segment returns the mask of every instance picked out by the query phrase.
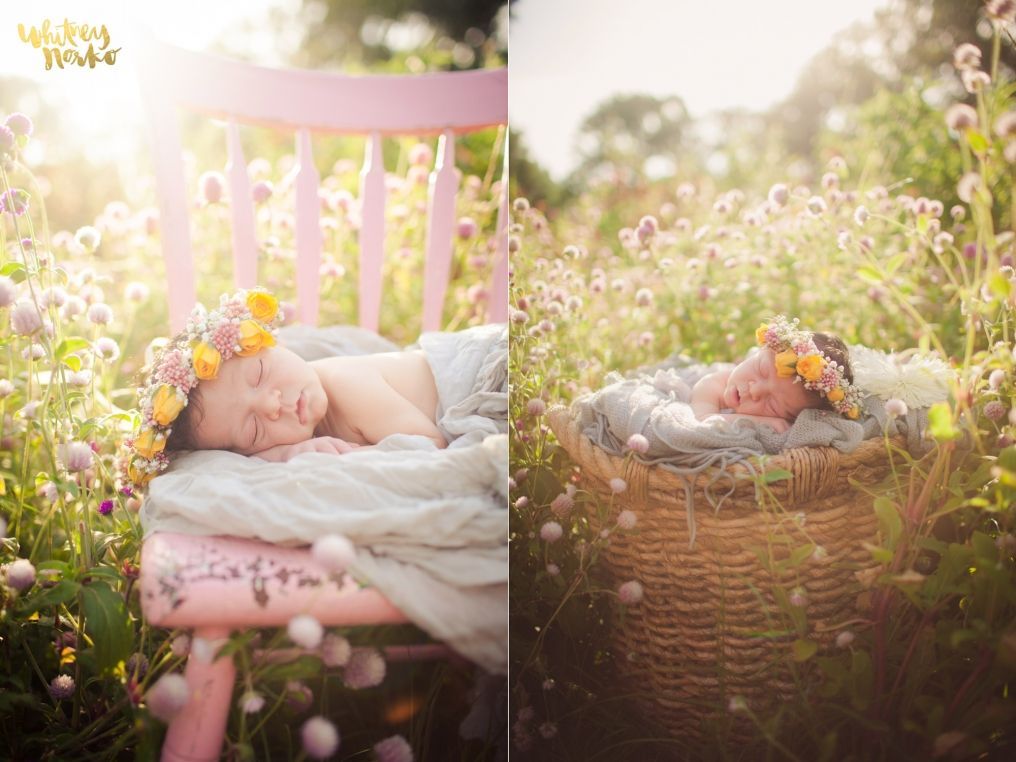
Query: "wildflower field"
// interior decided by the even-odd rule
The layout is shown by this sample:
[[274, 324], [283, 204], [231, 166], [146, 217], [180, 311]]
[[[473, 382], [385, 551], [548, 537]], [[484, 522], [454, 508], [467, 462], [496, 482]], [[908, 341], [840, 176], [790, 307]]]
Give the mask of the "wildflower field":
[[[156, 759], [167, 723], [189, 697], [181, 675], [186, 658], [210, 658], [211, 644], [150, 626], [142, 617], [137, 587], [143, 531], [137, 514], [141, 501], [122, 480], [117, 448], [136, 423], [135, 385], [149, 342], [169, 332], [158, 214], [150, 182], [147, 197], [130, 203], [111, 198], [96, 220], [48, 218], [44, 175], [37, 178], [24, 159], [24, 148], [48, 127], [15, 112], [0, 118], [0, 418], [0, 757], [6, 759]], [[423, 638], [414, 627], [336, 629], [323, 633], [318, 623], [294, 620], [288, 628], [237, 633], [225, 648], [239, 668], [224, 750], [227, 759], [288, 759], [339, 756], [386, 760], [491, 758], [491, 739], [462, 741], [458, 726], [469, 714], [481, 737], [487, 721], [472, 671], [458, 663], [384, 663], [380, 647]], [[386, 140], [388, 237], [381, 332], [398, 343], [412, 343], [419, 331], [428, 178], [434, 164], [436, 141]], [[459, 142], [458, 156], [462, 177], [446, 324], [455, 329], [484, 322], [493, 263], [503, 131], [489, 130]], [[318, 153], [324, 257], [320, 324], [355, 324], [359, 169], [364, 142], [351, 139], [322, 145]], [[292, 320], [294, 237], [291, 137], [251, 131], [246, 136], [259, 242], [261, 284], [278, 294], [286, 320]], [[220, 169], [225, 161], [221, 129], [205, 124], [218, 146], [185, 156], [201, 302], [211, 304], [232, 287], [228, 196]], [[274, 663], [256, 659], [259, 650], [296, 643], [306, 650], [296, 662]]]
[[[1013, 180], [1016, 163], [1016, 88], [998, 68], [999, 46], [1009, 41], [1010, 7], [1001, 8], [985, 58], [974, 45], [959, 46], [949, 71], [952, 103], [929, 107], [919, 83], [879, 95], [854, 113], [854, 129], [823, 138], [813, 168], [763, 165], [736, 187], [702, 174], [660, 182], [630, 182], [622, 166], [600, 176], [566, 205], [548, 210], [517, 196], [513, 202], [510, 372], [512, 379], [512, 750], [524, 759], [776, 759], [809, 760], [1012, 759], [1016, 752], [1016, 506], [1016, 344], [1016, 249]], [[596, 497], [548, 427], [548, 411], [602, 385], [608, 371], [630, 371], [680, 352], [702, 362], [737, 361], [756, 343], [756, 327], [778, 313], [800, 318], [802, 325], [880, 350], [934, 352], [957, 372], [948, 400], [930, 408], [928, 432], [930, 451], [921, 457], [886, 441], [890, 472], [882, 483], [861, 485], [877, 497], [878, 535], [846, 591], [855, 612], [820, 649], [803, 592], [781, 588], [773, 626], [782, 664], [795, 676], [795, 695], [775, 706], [755, 706], [736, 693], [716, 699], [720, 720], [701, 727], [702, 738], [673, 737], [634, 709], [636, 695], [618, 686], [630, 655], [612, 650], [610, 635], [653, 596], [652, 584], [635, 573], [618, 579], [604, 568], [604, 551], [620, 537], [640, 537], [639, 509], [617, 511], [614, 502], [630, 488], [620, 472], [609, 484], [616, 498]], [[793, 561], [804, 579], [823, 555], [813, 545]], [[639, 442], [630, 442], [627, 458], [638, 458]]]

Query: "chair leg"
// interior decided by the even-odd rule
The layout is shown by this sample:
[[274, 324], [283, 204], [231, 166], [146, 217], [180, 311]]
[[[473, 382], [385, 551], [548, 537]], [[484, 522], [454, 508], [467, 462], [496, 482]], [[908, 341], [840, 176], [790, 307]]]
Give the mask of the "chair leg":
[[[164, 742], [161, 757], [162, 762], [213, 762], [220, 758], [236, 673], [232, 656], [221, 658], [211, 663], [202, 662], [192, 654], [188, 659], [185, 676], [191, 691], [190, 701], [170, 723]], [[228, 637], [229, 629], [217, 627], [196, 629], [193, 637], [213, 641]]]

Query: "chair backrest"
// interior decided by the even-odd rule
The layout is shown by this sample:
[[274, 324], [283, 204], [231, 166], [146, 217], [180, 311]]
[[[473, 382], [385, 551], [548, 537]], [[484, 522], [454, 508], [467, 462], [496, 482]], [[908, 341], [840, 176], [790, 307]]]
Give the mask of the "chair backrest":
[[[429, 181], [422, 330], [439, 330], [451, 265], [458, 180], [454, 164], [456, 135], [508, 123], [508, 69], [425, 74], [352, 76], [303, 70], [271, 69], [181, 49], [161, 41], [148, 29], [136, 22], [132, 28], [142, 95], [151, 128], [172, 331], [180, 331], [198, 297], [177, 108], [182, 107], [226, 121], [227, 164], [225, 172], [230, 199], [235, 286], [246, 289], [258, 283], [257, 245], [253, 199], [239, 132], [240, 123], [295, 130], [296, 164], [294, 168], [297, 316], [305, 324], [317, 324], [322, 242], [319, 219], [318, 174], [311, 155], [312, 132], [366, 136], [366, 149], [360, 176], [359, 285], [359, 323], [377, 331], [381, 304], [386, 195], [382, 140], [388, 135], [440, 135], [435, 165]], [[497, 323], [507, 318], [508, 257], [507, 244], [507, 148], [505, 144], [496, 232], [497, 240], [487, 319]]]

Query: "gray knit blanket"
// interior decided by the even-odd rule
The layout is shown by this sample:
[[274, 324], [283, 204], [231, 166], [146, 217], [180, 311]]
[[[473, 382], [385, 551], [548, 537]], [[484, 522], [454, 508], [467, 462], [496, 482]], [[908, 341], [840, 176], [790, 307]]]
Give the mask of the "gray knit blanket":
[[715, 419], [705, 422], [697, 419], [690, 405], [691, 387], [707, 373], [732, 367], [726, 363], [701, 364], [679, 354], [656, 366], [642, 369], [627, 378], [613, 372], [606, 377], [604, 387], [574, 401], [572, 410], [587, 437], [604, 450], [617, 455], [627, 455], [626, 443], [633, 434], [642, 434], [649, 442], [648, 452], [638, 457], [644, 462], [658, 465], [685, 478], [689, 531], [693, 545], [695, 532], [693, 486], [696, 477], [712, 467], [704, 494], [716, 512], [736, 486], [727, 469], [735, 463], [743, 463], [752, 475], [757, 474], [750, 458], [808, 446], [830, 446], [846, 453], [855, 449], [863, 440], [875, 437], [902, 435], [907, 438], [908, 449], [917, 456], [931, 447], [922, 437], [927, 423], [927, 408], [908, 411], [906, 416], [889, 420], [882, 399], [871, 394], [863, 399], [863, 414], [858, 421], [849, 420], [831, 411], [808, 409], [801, 413], [786, 432], [780, 433], [760, 421], [744, 418], [731, 420]]

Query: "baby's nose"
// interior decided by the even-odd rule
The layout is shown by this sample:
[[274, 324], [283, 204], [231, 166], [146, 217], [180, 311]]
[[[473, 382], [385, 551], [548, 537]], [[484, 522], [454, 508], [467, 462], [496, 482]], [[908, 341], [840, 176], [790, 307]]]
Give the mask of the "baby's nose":
[[264, 412], [268, 419], [274, 421], [280, 417], [281, 413], [281, 390], [270, 390], [265, 396], [263, 404]]

